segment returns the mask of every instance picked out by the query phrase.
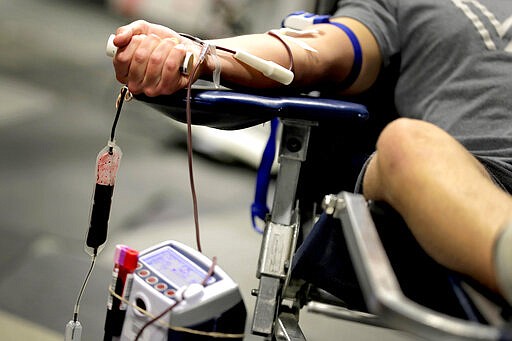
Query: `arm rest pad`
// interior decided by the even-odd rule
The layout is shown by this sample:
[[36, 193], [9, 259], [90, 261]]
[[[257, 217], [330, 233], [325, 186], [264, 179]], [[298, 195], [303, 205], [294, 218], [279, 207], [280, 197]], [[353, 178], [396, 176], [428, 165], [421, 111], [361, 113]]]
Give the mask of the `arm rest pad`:
[[[368, 111], [364, 105], [344, 101], [307, 96], [301, 96], [291, 97], [265, 93], [259, 94], [244, 93], [227, 90], [212, 90], [194, 89], [191, 97], [192, 123], [196, 125], [206, 125], [214, 128], [230, 130], [246, 128], [268, 121], [274, 117], [315, 121], [344, 122], [364, 122], [368, 117]], [[153, 97], [149, 97], [137, 94], [136, 98], [144, 102], [170, 117], [181, 122], [186, 122], [186, 91], [181, 91], [172, 95]]]

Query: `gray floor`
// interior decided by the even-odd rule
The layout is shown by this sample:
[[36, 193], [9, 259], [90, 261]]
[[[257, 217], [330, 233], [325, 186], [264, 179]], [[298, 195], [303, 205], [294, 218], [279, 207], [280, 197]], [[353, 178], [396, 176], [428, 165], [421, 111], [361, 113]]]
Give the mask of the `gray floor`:
[[[103, 55], [106, 38], [121, 22], [97, 6], [85, 6], [80, 2], [40, 0], [0, 0], [0, 189], [0, 265], [3, 274], [0, 279], [0, 327], [2, 340], [61, 340], [66, 322], [72, 317], [75, 298], [90, 261], [83, 251], [83, 242], [88, 220], [96, 154], [106, 144], [114, 112], [113, 102], [120, 88], [114, 78], [110, 61]], [[194, 246], [193, 225], [185, 153], [180, 144], [182, 138], [163, 116], [139, 103], [128, 103], [118, 126], [117, 140], [124, 153], [113, 203], [109, 240], [82, 300], [80, 320], [84, 326], [83, 340], [102, 339], [103, 322], [114, 244], [122, 243], [141, 249], [166, 239], [173, 239]], [[203, 248], [207, 256], [217, 256], [220, 264], [241, 286], [249, 312], [254, 302], [248, 292], [258, 285], [254, 276], [261, 237], [250, 229], [249, 208], [255, 176], [253, 169], [217, 163], [196, 156], [195, 167], [202, 229]], [[312, 340], [333, 340], [408, 339], [399, 333], [304, 314], [305, 334]]]

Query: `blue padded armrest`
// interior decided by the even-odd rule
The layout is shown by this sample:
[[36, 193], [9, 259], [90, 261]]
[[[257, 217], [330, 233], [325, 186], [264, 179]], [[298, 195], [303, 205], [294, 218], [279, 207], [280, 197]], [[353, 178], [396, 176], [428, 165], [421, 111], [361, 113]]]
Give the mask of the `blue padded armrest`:
[[[304, 96], [282, 96], [278, 94], [244, 93], [228, 90], [193, 89], [191, 98], [192, 118], [192, 123], [196, 125], [204, 125], [216, 128], [230, 130], [245, 128], [265, 122], [275, 117], [309, 120], [313, 121], [346, 122], [364, 122], [368, 117], [368, 112], [365, 106], [359, 104], [338, 100]], [[185, 104], [186, 100], [186, 91], [181, 91], [172, 95], [166, 96], [148, 97], [140, 94], [136, 98], [146, 103], [157, 110], [178, 121], [186, 122]]]

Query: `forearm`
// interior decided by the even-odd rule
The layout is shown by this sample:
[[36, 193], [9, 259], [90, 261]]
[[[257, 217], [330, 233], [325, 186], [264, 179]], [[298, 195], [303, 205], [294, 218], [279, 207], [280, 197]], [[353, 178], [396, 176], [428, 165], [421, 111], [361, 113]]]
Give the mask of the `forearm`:
[[[267, 60], [273, 61], [285, 68], [289, 68], [293, 58], [294, 74], [293, 86], [302, 87], [310, 87], [318, 84], [335, 86], [343, 81], [350, 72], [354, 59], [354, 51], [350, 40], [345, 33], [335, 26], [326, 24], [310, 27], [318, 33], [303, 36], [299, 39], [316, 51], [310, 51], [291, 41], [284, 39], [291, 52], [291, 58], [282, 41], [269, 34], [256, 34], [209, 41], [213, 44], [234, 50], [242, 50]], [[361, 24], [349, 19], [341, 19], [344, 23], [352, 29], [361, 42], [363, 57], [363, 65], [361, 69], [360, 76], [350, 89], [354, 92], [358, 92], [366, 89], [373, 83], [380, 69], [380, 56], [377, 45], [372, 35]], [[222, 66], [222, 79], [227, 82], [252, 87], [263, 88], [280, 86], [278, 83], [264, 76], [256, 70], [235, 59], [232, 54], [217, 50]], [[213, 72], [214, 64], [210, 58], [207, 65], [202, 74], [208, 76]]]
[[[242, 50], [250, 53], [267, 60], [272, 61], [286, 68], [290, 68], [292, 61], [293, 65], [294, 79], [292, 85], [297, 86], [302, 86], [331, 81], [337, 78], [341, 80], [348, 69], [348, 65], [344, 67], [338, 66], [338, 77], [333, 73], [328, 71], [331, 66], [325, 62], [325, 57], [319, 52], [314, 52], [306, 50], [292, 42], [285, 42], [289, 46], [291, 53], [291, 57], [288, 53], [283, 43], [278, 39], [268, 34], [253, 34], [255, 35], [242, 36], [212, 41], [214, 44], [236, 50]], [[222, 78], [228, 82], [255, 87], [265, 87], [280, 86], [278, 83], [264, 76], [259, 72], [251, 67], [235, 59], [232, 54], [224, 53], [218, 53], [222, 63]], [[301, 39], [313, 47], [315, 40], [322, 39], [318, 38]], [[212, 71], [212, 65], [210, 62], [207, 73]]]

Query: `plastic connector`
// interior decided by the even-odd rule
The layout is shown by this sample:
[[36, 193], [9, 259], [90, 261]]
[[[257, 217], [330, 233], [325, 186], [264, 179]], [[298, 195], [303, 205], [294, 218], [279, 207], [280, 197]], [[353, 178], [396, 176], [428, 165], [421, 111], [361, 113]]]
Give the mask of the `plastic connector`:
[[237, 51], [234, 55], [235, 58], [259, 71], [264, 75], [269, 78], [278, 82], [285, 85], [289, 85], [293, 80], [294, 76], [293, 72], [274, 62], [263, 59], [259, 57], [253, 55], [244, 51]]
[[70, 320], [67, 324], [65, 330], [65, 335], [64, 340], [67, 341], [81, 341], [82, 327], [81, 322], [73, 320]]

